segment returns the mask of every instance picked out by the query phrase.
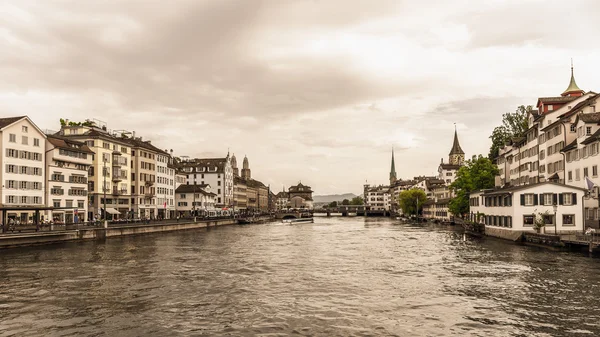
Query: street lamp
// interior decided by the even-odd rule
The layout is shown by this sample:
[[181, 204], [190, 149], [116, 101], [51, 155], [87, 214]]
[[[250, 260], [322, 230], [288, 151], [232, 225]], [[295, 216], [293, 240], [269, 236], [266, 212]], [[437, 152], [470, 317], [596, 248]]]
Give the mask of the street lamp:
[[194, 224], [196, 221], [196, 180], [194, 177], [194, 181], [193, 198], [193, 205], [192, 209], [194, 216]]
[[554, 223], [555, 231], [555, 235], [557, 235], [557, 215], [556, 217], [557, 213], [558, 206], [555, 202], [553, 205], [554, 217]]

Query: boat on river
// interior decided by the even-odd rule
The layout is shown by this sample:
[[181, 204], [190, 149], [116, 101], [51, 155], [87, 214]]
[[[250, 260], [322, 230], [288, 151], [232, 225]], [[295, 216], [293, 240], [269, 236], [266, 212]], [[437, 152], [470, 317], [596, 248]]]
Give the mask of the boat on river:
[[281, 221], [284, 223], [288, 223], [292, 224], [297, 223], [314, 223], [314, 219], [312, 217], [310, 218], [302, 218], [284, 219]]

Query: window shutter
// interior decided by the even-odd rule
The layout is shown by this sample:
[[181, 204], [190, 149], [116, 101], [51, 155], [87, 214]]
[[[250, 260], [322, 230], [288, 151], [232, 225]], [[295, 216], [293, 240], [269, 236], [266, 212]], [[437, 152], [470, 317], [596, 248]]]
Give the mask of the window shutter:
[[572, 193], [572, 205], [577, 205], [577, 195], [576, 193]]
[[558, 196], [555, 192], [553, 195], [553, 205], [556, 205], [558, 200]]
[[538, 198], [539, 202], [540, 205], [544, 205], [544, 194], [542, 193], [540, 193]]
[[564, 203], [563, 194], [561, 193], [562, 194], [558, 194], [558, 203], [559, 205], [563, 205]]
[[534, 203], [532, 204], [537, 205], [538, 205], [538, 195], [536, 194], [533, 195], [534, 199]]
[[524, 206], [525, 204], [525, 196], [526, 195], [522, 194], [520, 196], [520, 205]]

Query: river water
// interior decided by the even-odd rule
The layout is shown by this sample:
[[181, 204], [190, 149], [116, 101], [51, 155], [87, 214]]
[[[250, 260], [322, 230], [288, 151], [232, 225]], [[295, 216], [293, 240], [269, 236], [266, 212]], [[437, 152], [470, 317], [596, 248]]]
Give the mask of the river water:
[[401, 224], [393, 219], [358, 218], [317, 218], [314, 224], [285, 225], [280, 223], [226, 227], [114, 239], [103, 242], [82, 242], [0, 251], [0, 336], [288, 336], [596, 336], [600, 334], [600, 259], [572, 253], [553, 252], [492, 239], [474, 239], [452, 230], [424, 225]]

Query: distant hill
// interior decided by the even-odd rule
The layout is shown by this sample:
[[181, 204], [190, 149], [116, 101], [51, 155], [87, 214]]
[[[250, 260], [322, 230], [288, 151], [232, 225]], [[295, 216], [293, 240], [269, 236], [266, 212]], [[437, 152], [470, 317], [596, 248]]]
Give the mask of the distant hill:
[[342, 201], [345, 199], [351, 200], [352, 198], [356, 197], [356, 195], [352, 193], [345, 193], [345, 194], [323, 195], [319, 195], [313, 196], [313, 199], [314, 203], [330, 203], [334, 201]]

